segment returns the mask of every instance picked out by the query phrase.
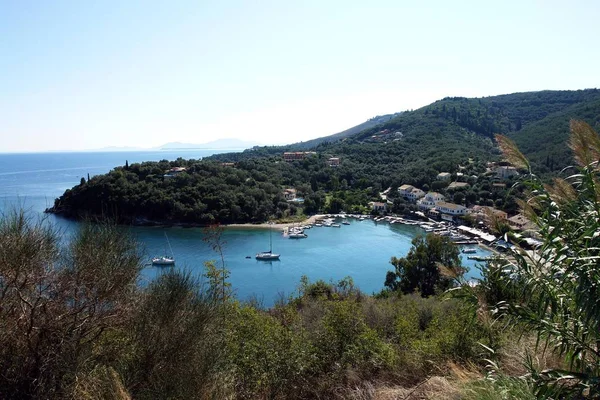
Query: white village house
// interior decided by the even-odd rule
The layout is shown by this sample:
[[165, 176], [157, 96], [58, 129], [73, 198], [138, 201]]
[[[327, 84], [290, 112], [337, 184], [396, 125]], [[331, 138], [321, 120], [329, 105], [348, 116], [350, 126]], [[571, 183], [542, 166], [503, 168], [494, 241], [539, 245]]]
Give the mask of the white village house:
[[370, 202], [369, 205], [371, 206], [372, 210], [380, 212], [386, 212], [387, 210], [387, 204], [382, 202]]

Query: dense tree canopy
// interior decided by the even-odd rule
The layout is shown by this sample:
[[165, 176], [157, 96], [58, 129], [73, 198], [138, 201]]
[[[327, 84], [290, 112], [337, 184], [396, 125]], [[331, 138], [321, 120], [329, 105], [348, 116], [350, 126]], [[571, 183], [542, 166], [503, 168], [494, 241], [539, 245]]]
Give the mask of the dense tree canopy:
[[393, 257], [390, 262], [395, 267], [395, 271], [388, 271], [385, 282], [385, 286], [393, 291], [400, 291], [407, 294], [417, 291], [425, 298], [448, 289], [455, 278], [463, 273], [458, 247], [446, 237], [432, 234], [426, 236], [417, 236], [412, 242], [412, 247], [406, 257], [400, 258]]

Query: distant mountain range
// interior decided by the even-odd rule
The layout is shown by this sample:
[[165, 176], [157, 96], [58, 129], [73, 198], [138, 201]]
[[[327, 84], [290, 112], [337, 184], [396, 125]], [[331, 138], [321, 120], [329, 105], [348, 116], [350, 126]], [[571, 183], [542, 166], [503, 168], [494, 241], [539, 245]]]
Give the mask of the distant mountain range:
[[97, 151], [115, 152], [124, 151], [142, 151], [165, 150], [179, 150], [198, 149], [221, 150], [241, 150], [248, 149], [261, 144], [254, 141], [248, 141], [232, 138], [225, 138], [203, 143], [169, 142], [156, 147], [149, 148], [126, 146], [109, 146], [98, 149], [83, 150], [92, 152]]

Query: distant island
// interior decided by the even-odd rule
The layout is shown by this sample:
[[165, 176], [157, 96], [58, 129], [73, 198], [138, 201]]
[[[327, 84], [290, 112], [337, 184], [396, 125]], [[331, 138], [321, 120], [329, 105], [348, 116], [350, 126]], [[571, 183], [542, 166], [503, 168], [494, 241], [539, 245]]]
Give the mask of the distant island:
[[166, 143], [158, 147], [159, 149], [164, 150], [187, 149], [203, 149], [226, 150], [242, 150], [261, 145], [259, 142], [242, 140], [233, 138], [225, 138], [199, 144], [192, 143], [172, 142]]
[[[77, 151], [84, 152], [117, 152], [140, 151], [176, 150], [195, 150], [199, 149], [212, 150], [222, 150], [239, 151], [262, 145], [261, 143], [254, 141], [246, 141], [235, 138], [226, 138], [214, 140], [209, 142], [201, 143], [170, 142], [154, 147], [120, 146], [108, 146], [100, 148], [81, 150]], [[61, 152], [65, 150], [57, 150], [57, 152]]]

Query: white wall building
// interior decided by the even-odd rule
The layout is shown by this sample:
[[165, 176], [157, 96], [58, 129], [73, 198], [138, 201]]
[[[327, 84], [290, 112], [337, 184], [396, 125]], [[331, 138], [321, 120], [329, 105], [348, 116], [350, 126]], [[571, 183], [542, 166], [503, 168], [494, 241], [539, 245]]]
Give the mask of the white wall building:
[[435, 207], [436, 203], [446, 200], [444, 196], [436, 192], [428, 192], [425, 196], [417, 201], [418, 207], [423, 210], [429, 210]]
[[398, 190], [399, 195], [405, 198], [410, 201], [414, 202], [421, 198], [425, 196], [425, 192], [421, 190], [410, 185], [405, 184], [399, 187]]
[[441, 201], [436, 203], [435, 208], [438, 211], [443, 214], [448, 214], [453, 216], [464, 215], [468, 212], [466, 207], [457, 204]]

